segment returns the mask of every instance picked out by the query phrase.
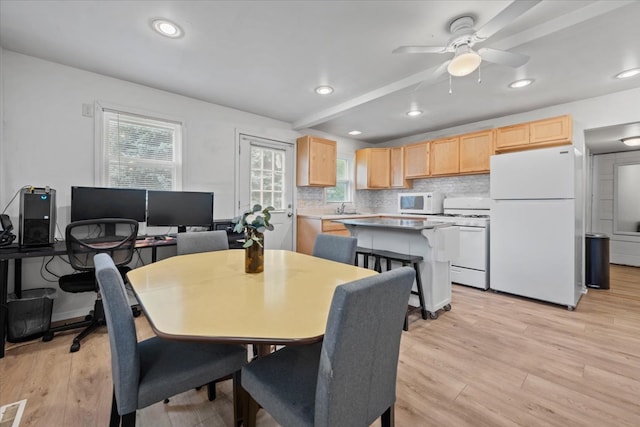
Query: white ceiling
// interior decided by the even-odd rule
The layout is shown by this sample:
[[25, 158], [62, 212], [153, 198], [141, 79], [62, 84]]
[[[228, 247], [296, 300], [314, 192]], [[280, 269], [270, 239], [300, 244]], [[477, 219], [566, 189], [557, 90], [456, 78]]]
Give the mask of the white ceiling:
[[[374, 143], [638, 87], [640, 76], [621, 81], [612, 77], [623, 70], [640, 66], [640, 1], [617, 1], [543, 0], [476, 48], [489, 47], [530, 55], [530, 62], [516, 69], [487, 63], [481, 64], [482, 84], [477, 84], [478, 74], [453, 79], [453, 94], [449, 94], [448, 74], [435, 80], [428, 76], [452, 54], [391, 54], [400, 45], [444, 45], [449, 38], [448, 25], [454, 18], [464, 15], [473, 16], [478, 30], [512, 2], [508, 1], [70, 1], [25, 1], [1, 0], [0, 5], [0, 43], [5, 49], [292, 123], [295, 128], [310, 127], [336, 135], [345, 135], [354, 128], [363, 132], [357, 139]], [[185, 36], [171, 41], [151, 31], [150, 21], [157, 17], [169, 18], [184, 28]], [[536, 79], [533, 85], [517, 91], [506, 87], [511, 81], [526, 77]], [[324, 97], [314, 94], [314, 87], [326, 83], [336, 88], [333, 94]], [[426, 112], [412, 119], [405, 114], [413, 106]]]

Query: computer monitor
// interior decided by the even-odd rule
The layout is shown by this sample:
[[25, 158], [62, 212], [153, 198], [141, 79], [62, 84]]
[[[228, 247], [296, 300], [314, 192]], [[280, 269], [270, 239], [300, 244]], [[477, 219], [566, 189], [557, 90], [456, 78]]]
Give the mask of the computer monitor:
[[144, 222], [146, 219], [146, 190], [142, 189], [111, 188], [95, 187], [85, 187], [73, 186], [71, 189], [71, 221], [86, 220], [104, 218], [122, 218], [133, 219], [139, 222]]
[[178, 227], [178, 232], [185, 232], [187, 226], [202, 226], [211, 227], [213, 222], [213, 215], [214, 193], [210, 192], [164, 191], [159, 191], [149, 190], [147, 194], [147, 226], [174, 226]]

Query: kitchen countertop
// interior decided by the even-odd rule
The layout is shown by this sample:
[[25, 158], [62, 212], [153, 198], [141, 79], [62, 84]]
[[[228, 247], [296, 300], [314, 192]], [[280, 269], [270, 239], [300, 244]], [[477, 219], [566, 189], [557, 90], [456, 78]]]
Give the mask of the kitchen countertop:
[[386, 228], [392, 228], [408, 230], [418, 230], [431, 229], [443, 226], [448, 226], [451, 224], [444, 222], [416, 219], [384, 218], [365, 218], [355, 218], [334, 220], [334, 222], [342, 223], [346, 225], [355, 226]]
[[423, 221], [426, 219], [424, 215], [410, 215], [394, 213], [358, 213], [332, 214], [314, 213], [304, 212], [302, 213], [297, 213], [297, 216], [311, 219], [334, 220], [339, 220], [357, 218], [373, 218], [386, 217], [402, 219], [414, 219]]

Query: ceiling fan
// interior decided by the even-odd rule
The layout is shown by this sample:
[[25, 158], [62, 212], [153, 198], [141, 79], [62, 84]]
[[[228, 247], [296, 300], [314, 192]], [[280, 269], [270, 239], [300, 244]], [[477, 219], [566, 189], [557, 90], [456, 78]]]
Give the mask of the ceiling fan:
[[469, 16], [458, 17], [450, 23], [449, 28], [452, 36], [445, 46], [401, 46], [393, 50], [392, 53], [454, 53], [454, 57], [442, 64], [435, 69], [432, 77], [437, 77], [447, 71], [452, 76], [465, 76], [475, 71], [483, 60], [489, 62], [516, 68], [525, 64], [530, 58], [526, 55], [490, 48], [472, 49], [475, 44], [483, 42], [540, 2], [542, 0], [516, 0], [500, 12], [480, 29], [474, 30], [475, 20]]

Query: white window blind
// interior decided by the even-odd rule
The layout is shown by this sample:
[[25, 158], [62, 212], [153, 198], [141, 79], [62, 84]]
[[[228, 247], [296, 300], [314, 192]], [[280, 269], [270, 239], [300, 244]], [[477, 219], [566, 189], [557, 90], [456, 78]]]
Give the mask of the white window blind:
[[105, 109], [103, 113], [102, 157], [102, 184], [108, 187], [129, 188], [141, 188], [153, 190], [180, 190], [181, 164], [182, 124], [175, 122]]
[[344, 157], [338, 157], [336, 164], [336, 187], [329, 187], [325, 188], [325, 198], [326, 202], [351, 202], [352, 189], [353, 185], [352, 174], [350, 170], [351, 163], [349, 159]]

